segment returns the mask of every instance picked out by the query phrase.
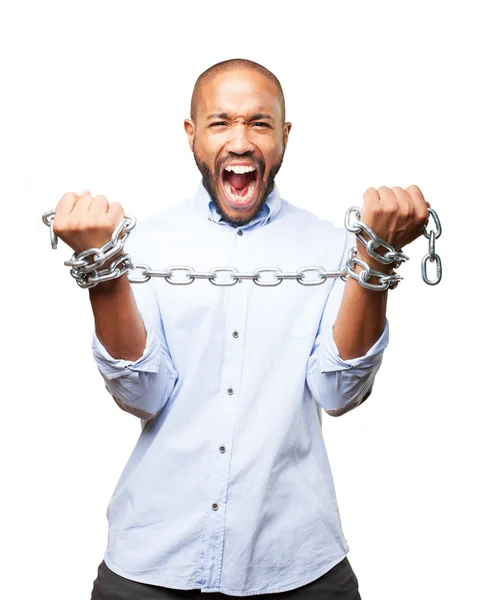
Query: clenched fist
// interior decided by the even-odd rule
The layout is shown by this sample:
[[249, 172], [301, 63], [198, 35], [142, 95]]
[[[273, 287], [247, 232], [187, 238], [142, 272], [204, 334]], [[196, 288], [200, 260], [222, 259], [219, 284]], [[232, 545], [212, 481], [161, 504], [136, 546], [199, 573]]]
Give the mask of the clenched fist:
[[57, 204], [53, 225], [53, 231], [78, 254], [87, 249], [100, 247], [110, 240], [113, 232], [124, 216], [124, 210], [118, 202], [109, 203], [104, 195], [91, 196], [89, 189], [78, 193], [67, 192]]
[[[415, 184], [404, 189], [397, 186], [390, 188], [382, 186], [377, 189], [371, 187], [367, 189], [363, 196], [364, 203], [361, 209], [361, 221], [370, 227], [374, 233], [394, 247], [396, 252], [423, 234], [423, 228], [427, 223], [429, 216], [428, 210], [430, 203], [426, 202], [420, 189]], [[391, 272], [392, 268], [371, 259], [363, 245], [358, 243], [358, 256], [363, 259], [376, 269], [383, 272]]]

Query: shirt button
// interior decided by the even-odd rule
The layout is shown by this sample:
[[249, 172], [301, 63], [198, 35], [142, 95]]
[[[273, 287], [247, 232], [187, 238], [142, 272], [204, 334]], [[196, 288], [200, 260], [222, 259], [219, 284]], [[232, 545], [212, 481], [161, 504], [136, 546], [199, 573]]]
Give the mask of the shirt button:
[[243, 235], [243, 231], [242, 230], [238, 230], [237, 233], [237, 235], [241, 236]]
[[228, 390], [227, 390], [229, 395], [232, 395], [234, 392], [232, 388], [228, 388]]
[[238, 331], [234, 331], [232, 335], [233, 335], [234, 338], [238, 338], [239, 334]]
[[221, 453], [225, 453], [226, 449], [225, 451], [225, 446], [220, 446], [219, 450], [220, 450]]
[[212, 504], [212, 509], [216, 511], [216, 509], [217, 511], [219, 507], [217, 503], [213, 503], [215, 504]]

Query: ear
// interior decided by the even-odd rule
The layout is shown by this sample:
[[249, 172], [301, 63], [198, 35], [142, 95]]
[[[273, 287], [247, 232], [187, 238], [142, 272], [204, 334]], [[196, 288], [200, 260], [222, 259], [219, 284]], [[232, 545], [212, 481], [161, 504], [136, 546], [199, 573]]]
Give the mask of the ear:
[[184, 122], [184, 128], [187, 135], [191, 151], [192, 150], [193, 152], [193, 143], [195, 135], [195, 125], [192, 119], [185, 119]]
[[283, 136], [284, 146], [286, 147], [289, 137], [290, 129], [291, 131], [292, 123], [290, 122], [285, 122], [283, 129]]

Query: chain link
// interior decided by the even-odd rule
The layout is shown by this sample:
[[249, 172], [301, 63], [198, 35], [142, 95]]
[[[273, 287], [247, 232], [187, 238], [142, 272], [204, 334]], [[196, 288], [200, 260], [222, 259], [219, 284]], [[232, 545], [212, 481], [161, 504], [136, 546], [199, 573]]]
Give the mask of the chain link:
[[42, 220], [45, 225], [49, 227], [50, 231], [50, 241], [53, 250], [57, 249], [58, 242], [58, 238], [53, 229], [53, 223], [56, 210], [54, 209], [47, 211], [42, 215]]
[[[392, 264], [393, 268], [398, 268], [402, 263], [409, 259], [401, 250], [397, 251], [387, 242], [375, 234], [371, 228], [361, 221], [360, 207], [354, 206], [348, 209], [345, 217], [344, 224], [347, 230], [356, 234], [356, 236], [365, 247], [369, 255], [376, 260], [386, 265]], [[381, 255], [374, 250], [381, 247], [385, 248], [386, 252]], [[353, 212], [357, 220], [354, 223], [350, 224], [350, 217]], [[368, 241], [362, 234], [363, 231], [369, 235], [370, 239]]]
[[[428, 207], [428, 212], [433, 218], [434, 223], [436, 227], [436, 232], [432, 229], [428, 233], [426, 225], [423, 229], [423, 234], [429, 241], [429, 252], [423, 257], [421, 265], [423, 281], [430, 285], [436, 285], [441, 281], [442, 275], [442, 262], [435, 250], [435, 242], [440, 236], [442, 232], [442, 228], [437, 213], [432, 209]], [[427, 272], [427, 261], [429, 261], [436, 264], [436, 275], [434, 279], [429, 279]]]
[[[388, 275], [372, 269], [366, 262], [358, 258], [357, 257], [357, 248], [351, 247], [348, 254], [347, 271], [348, 275], [356, 280], [367, 289], [382, 291], [389, 288], [394, 289], [403, 278], [395, 273]], [[377, 284], [373, 284], [368, 282], [371, 276], [378, 277], [379, 283]], [[361, 266], [363, 270], [358, 273], [354, 271], [355, 264]]]
[[[120, 254], [107, 268], [99, 269], [110, 259], [121, 252], [130, 233], [137, 223], [135, 217], [125, 214], [123, 219], [115, 229], [109, 242], [98, 248], [91, 248], [78, 254], [74, 253], [71, 259], [63, 263], [71, 268], [70, 272], [81, 288], [90, 288], [102, 282], [112, 280], [126, 274], [130, 283], [145, 283], [152, 278], [162, 278], [171, 285], [189, 285], [197, 279], [205, 279], [215, 286], [231, 286], [248, 279], [260, 287], [273, 287], [281, 284], [283, 280], [295, 280], [303, 286], [315, 286], [324, 284], [328, 279], [339, 277], [345, 282], [349, 276], [367, 289], [379, 291], [394, 289], [403, 278], [395, 273], [387, 274], [373, 269], [364, 261], [357, 257], [357, 249], [353, 247], [349, 249], [347, 261], [339, 270], [326, 271], [322, 266], [304, 266], [293, 272], [282, 272], [278, 267], [259, 267], [251, 273], [244, 273], [233, 267], [226, 266], [213, 268], [207, 272], [196, 272], [191, 266], [179, 265], [172, 266], [163, 271], [151, 269], [147, 264], [134, 264], [129, 254]], [[397, 251], [387, 242], [375, 234], [373, 230], [361, 221], [360, 207], [354, 206], [347, 210], [344, 221], [345, 228], [356, 235], [370, 256], [379, 262], [397, 268], [409, 258], [401, 250]], [[440, 236], [442, 231], [438, 216], [433, 209], [428, 208], [429, 213], [433, 216], [437, 231], [428, 232], [425, 225], [423, 234], [429, 239], [429, 251], [422, 260], [422, 275], [425, 282], [430, 285], [436, 285], [440, 281], [442, 273], [441, 261], [435, 250], [435, 240]], [[58, 239], [53, 229], [55, 210], [49, 210], [42, 215], [42, 222], [50, 228], [50, 239], [52, 248], [57, 249]], [[434, 281], [428, 278], [426, 268], [426, 260], [436, 263], [437, 272]], [[378, 278], [378, 283], [374, 284], [368, 280], [372, 277]], [[387, 251], [380, 255], [376, 250], [382, 247]], [[358, 274], [355, 270], [356, 264], [363, 268]], [[363, 231], [369, 236], [368, 241], [363, 235]], [[226, 273], [227, 279], [219, 277]], [[356, 218], [351, 220], [352, 215]]]
[[[69, 261], [65, 261], [65, 266], [70, 266], [77, 270], [81, 270], [85, 274], [96, 270], [103, 265], [111, 258], [117, 254], [122, 250], [131, 231], [136, 226], [136, 220], [133, 216], [126, 216], [118, 225], [115, 229], [112, 235], [111, 240], [106, 243], [100, 248], [92, 248], [84, 251], [78, 254], [74, 253], [72, 257]], [[120, 239], [120, 235], [123, 229], [125, 229], [124, 235]], [[89, 262], [90, 257], [93, 257], [93, 261]]]
[[[232, 267], [215, 267], [206, 273], [196, 272], [192, 267], [184, 266], [173, 266], [164, 271], [157, 271], [149, 269], [146, 265], [131, 264], [131, 270], [141, 270], [143, 277], [139, 279], [128, 276], [131, 283], [143, 283], [152, 277], [163, 278], [172, 285], [188, 285], [197, 279], [207, 279], [215, 286], [231, 286], [246, 280], [251, 280], [260, 287], [270, 287], [279, 285], [284, 279], [292, 279], [305, 286], [322, 285], [328, 278], [339, 277], [346, 278], [347, 272], [345, 268], [338, 271], [327, 271], [323, 268], [313, 266], [300, 268], [296, 272], [286, 273], [275, 267], [256, 268], [252, 273], [243, 273]], [[316, 278], [305, 278], [307, 271], [316, 274]], [[184, 272], [184, 278], [174, 277], [176, 272]], [[218, 276], [225, 272], [229, 279], [222, 279]], [[273, 278], [265, 278], [262, 274], [273, 274]]]

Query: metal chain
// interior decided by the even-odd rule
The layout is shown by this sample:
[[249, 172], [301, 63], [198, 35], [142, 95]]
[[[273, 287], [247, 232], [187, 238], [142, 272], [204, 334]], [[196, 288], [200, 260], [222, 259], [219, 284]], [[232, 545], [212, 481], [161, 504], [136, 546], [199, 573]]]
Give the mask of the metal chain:
[[[344, 224], [346, 229], [351, 232], [356, 234], [356, 236], [365, 247], [369, 255], [376, 260], [387, 265], [392, 264], [393, 268], [398, 268], [402, 263], [409, 259], [401, 250], [397, 251], [387, 242], [375, 234], [372, 229], [360, 220], [360, 207], [354, 206], [348, 209], [345, 216]], [[387, 251], [382, 255], [375, 252], [375, 248], [384, 247]], [[350, 217], [353, 212], [356, 218], [355, 223], [350, 223]], [[364, 230], [371, 238], [367, 241], [362, 234]]]
[[[197, 279], [207, 279], [215, 286], [231, 286], [246, 280], [252, 280], [257, 286], [270, 287], [276, 286], [286, 279], [294, 279], [304, 286], [321, 285], [329, 278], [340, 277], [345, 280], [347, 276], [346, 268], [334, 271], [327, 271], [323, 268], [314, 266], [301, 268], [294, 272], [283, 272], [277, 267], [264, 267], [255, 269], [252, 273], [244, 273], [233, 267], [216, 267], [207, 272], [195, 272], [193, 268], [188, 266], [173, 266], [164, 271], [152, 270], [147, 265], [131, 264], [131, 269], [139, 271], [141, 278], [128, 277], [131, 283], [142, 283], [147, 281], [152, 277], [164, 278], [169, 283], [173, 285], [188, 285]], [[306, 272], [314, 273], [315, 277], [306, 278]], [[273, 278], [265, 278], [262, 274], [273, 274]], [[183, 277], [176, 277], [175, 273], [184, 273]], [[227, 279], [218, 276], [223, 273], [227, 275]]]
[[[251, 273], [244, 273], [233, 267], [215, 267], [207, 272], [195, 272], [192, 267], [179, 265], [172, 266], [163, 271], [151, 269], [148, 265], [133, 263], [129, 254], [121, 254], [106, 269], [100, 269], [108, 260], [121, 252], [130, 233], [137, 223], [135, 217], [125, 214], [123, 219], [115, 229], [109, 242], [98, 248], [91, 248], [78, 254], [74, 253], [71, 259], [63, 263], [73, 268], [69, 271], [81, 288], [91, 288], [102, 282], [114, 279], [126, 274], [130, 283], [145, 283], [153, 277], [160, 278], [173, 285], [188, 285], [197, 279], [205, 279], [217, 286], [231, 286], [249, 279], [258, 286], [271, 287], [279, 285], [286, 279], [295, 280], [302, 285], [307, 286], [321, 285], [331, 278], [339, 277], [345, 282], [349, 276], [353, 278], [362, 286], [370, 290], [383, 291], [387, 289], [394, 289], [403, 278], [395, 273], [387, 274], [374, 270], [364, 261], [357, 258], [357, 249], [353, 247], [349, 250], [347, 261], [339, 270], [329, 271], [320, 266], [308, 266], [300, 268], [294, 272], [283, 272], [277, 267], [259, 267]], [[372, 230], [360, 220], [360, 208], [355, 206], [347, 210], [344, 223], [347, 230], [354, 233], [366, 249], [370, 256], [383, 264], [387, 264], [397, 268], [409, 258], [401, 250], [397, 251], [388, 243], [375, 234]], [[423, 234], [429, 239], [429, 253], [422, 259], [422, 273], [424, 281], [430, 285], [436, 285], [441, 280], [442, 268], [440, 258], [435, 252], [435, 240], [441, 235], [441, 226], [437, 214], [429, 207], [428, 212], [433, 216], [437, 231], [428, 233], [425, 226]], [[53, 229], [55, 210], [49, 210], [42, 215], [42, 222], [50, 228], [50, 239], [52, 248], [57, 249], [58, 239]], [[427, 259], [437, 262], [437, 275], [435, 280], [430, 280], [427, 276], [425, 263]], [[382, 255], [375, 251], [382, 246], [387, 251]], [[378, 277], [378, 284], [369, 282], [370, 277]], [[363, 268], [359, 273], [354, 272], [356, 264]], [[218, 276], [222, 273], [228, 274], [227, 280]], [[364, 239], [363, 232], [368, 233], [370, 240]], [[183, 277], [175, 277], [175, 273], [183, 273]], [[351, 222], [353, 212], [356, 219]], [[262, 277], [269, 273], [272, 277]], [[313, 276], [307, 277], [307, 272]]]
[[[435, 242], [440, 236], [442, 232], [442, 228], [437, 213], [432, 209], [428, 207], [428, 212], [432, 215], [436, 228], [435, 232], [432, 228], [429, 233], [425, 225], [423, 229], [423, 234], [429, 241], [429, 252], [423, 257], [421, 266], [422, 268], [422, 277], [425, 282], [430, 285], [436, 285], [441, 281], [442, 275], [442, 262], [435, 250]], [[433, 263], [436, 262], [436, 277], [432, 280], [428, 278], [426, 262], [428, 260]]]
[[[357, 258], [357, 249], [353, 247], [349, 249], [347, 267], [348, 275], [355, 279], [364, 287], [368, 289], [383, 291], [389, 288], [394, 289], [403, 278], [394, 272], [392, 274], [388, 275], [372, 269], [365, 261]], [[378, 277], [379, 283], [377, 284], [372, 284], [367, 281], [372, 276]], [[357, 274], [354, 270], [354, 267], [357, 263], [359, 265], [364, 269]]]

